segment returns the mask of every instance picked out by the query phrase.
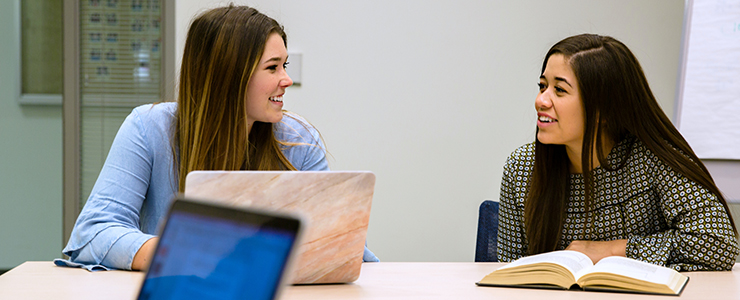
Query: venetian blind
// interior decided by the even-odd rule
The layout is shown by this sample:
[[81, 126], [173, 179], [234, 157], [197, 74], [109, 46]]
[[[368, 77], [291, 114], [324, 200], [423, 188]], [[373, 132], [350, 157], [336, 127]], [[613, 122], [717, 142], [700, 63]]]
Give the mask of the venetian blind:
[[80, 5], [80, 140], [81, 155], [80, 202], [84, 205], [100, 172], [116, 133], [125, 118], [133, 108], [142, 104], [157, 102], [161, 100], [161, 0], [81, 0]]

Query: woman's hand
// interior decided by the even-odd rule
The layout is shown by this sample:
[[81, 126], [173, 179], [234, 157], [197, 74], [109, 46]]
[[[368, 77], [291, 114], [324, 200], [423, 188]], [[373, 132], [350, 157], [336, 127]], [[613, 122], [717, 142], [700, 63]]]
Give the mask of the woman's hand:
[[597, 241], [577, 240], [570, 243], [566, 249], [580, 252], [586, 254], [591, 259], [594, 264], [606, 257], [611, 256], [626, 256], [626, 246], [628, 240], [622, 239], [623, 240], [601, 241]]
[[145, 242], [140, 248], [135, 255], [132, 262], [131, 266], [132, 270], [138, 270], [145, 271], [148, 267], [157, 245], [158, 241], [158, 237], [153, 237]]

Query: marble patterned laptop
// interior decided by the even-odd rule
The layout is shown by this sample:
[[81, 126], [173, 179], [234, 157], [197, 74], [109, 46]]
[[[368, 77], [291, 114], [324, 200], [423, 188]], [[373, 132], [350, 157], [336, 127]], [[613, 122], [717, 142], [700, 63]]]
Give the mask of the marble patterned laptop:
[[291, 278], [293, 284], [342, 283], [353, 282], [359, 277], [368, 225], [376, 175], [368, 171], [193, 171], [186, 176], [185, 197], [211, 200], [223, 205], [281, 211], [300, 214], [306, 220], [303, 243], [299, 246]]

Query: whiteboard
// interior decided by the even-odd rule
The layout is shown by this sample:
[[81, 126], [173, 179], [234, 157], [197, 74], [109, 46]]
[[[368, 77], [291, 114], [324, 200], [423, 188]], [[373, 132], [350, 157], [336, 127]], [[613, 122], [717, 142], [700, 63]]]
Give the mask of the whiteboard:
[[723, 159], [740, 160], [740, 0], [689, 0], [685, 17], [681, 69], [679, 75], [676, 109], [676, 122], [679, 130], [687, 140], [700, 159]]

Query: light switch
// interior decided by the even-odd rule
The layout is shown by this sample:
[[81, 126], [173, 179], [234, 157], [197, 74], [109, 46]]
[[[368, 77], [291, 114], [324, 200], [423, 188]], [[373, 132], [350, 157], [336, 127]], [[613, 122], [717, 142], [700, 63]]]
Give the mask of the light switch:
[[293, 81], [293, 85], [297, 86], [301, 86], [301, 83], [302, 59], [302, 53], [288, 53], [288, 61], [289, 63], [287, 67], [287, 72], [289, 76]]

